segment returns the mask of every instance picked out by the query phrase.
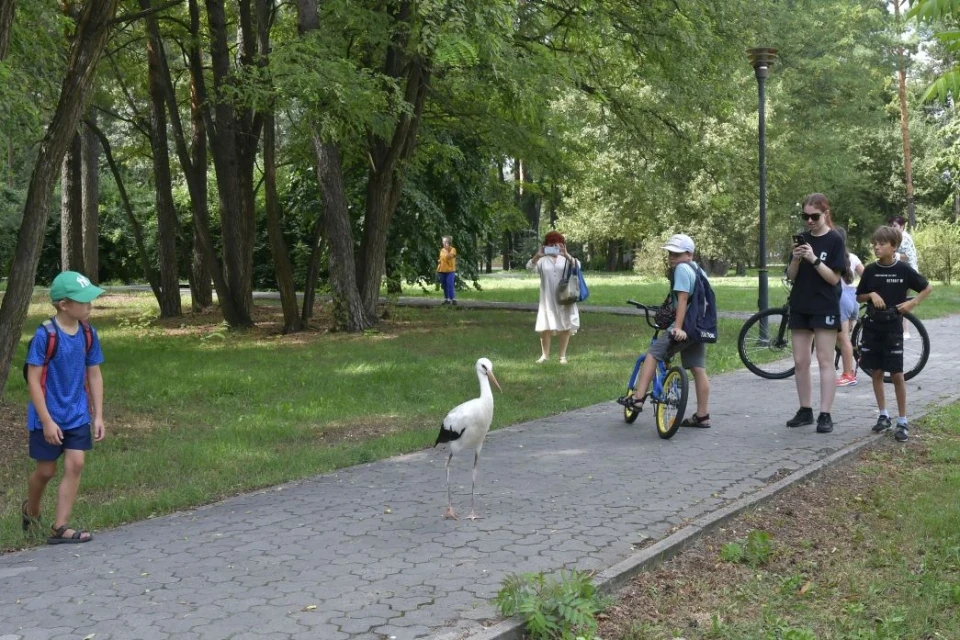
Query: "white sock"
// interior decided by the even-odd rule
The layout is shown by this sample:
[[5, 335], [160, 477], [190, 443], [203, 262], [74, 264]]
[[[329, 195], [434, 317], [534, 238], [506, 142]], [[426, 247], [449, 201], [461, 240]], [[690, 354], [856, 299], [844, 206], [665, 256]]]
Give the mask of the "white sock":
[[897, 424], [900, 425], [906, 426], [908, 424], [906, 416], [901, 416], [897, 418]]
[[888, 411], [885, 409], [881, 410], [880, 409], [879, 416], [882, 417], [890, 417]]

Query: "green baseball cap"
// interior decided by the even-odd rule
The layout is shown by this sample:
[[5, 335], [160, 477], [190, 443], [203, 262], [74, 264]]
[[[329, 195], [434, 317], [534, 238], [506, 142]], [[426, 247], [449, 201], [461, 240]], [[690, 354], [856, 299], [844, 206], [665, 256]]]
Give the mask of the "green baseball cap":
[[85, 303], [92, 301], [105, 292], [103, 289], [91, 283], [87, 277], [75, 271], [65, 271], [56, 276], [51, 285], [50, 294], [53, 301], [68, 299], [78, 302]]

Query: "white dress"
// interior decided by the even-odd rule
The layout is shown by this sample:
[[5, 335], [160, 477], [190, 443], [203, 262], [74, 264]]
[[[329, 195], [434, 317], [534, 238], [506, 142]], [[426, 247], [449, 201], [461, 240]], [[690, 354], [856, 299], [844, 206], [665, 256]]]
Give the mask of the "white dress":
[[540, 275], [540, 286], [539, 303], [535, 331], [539, 333], [545, 331], [555, 333], [569, 330], [573, 336], [580, 327], [579, 314], [577, 304], [562, 305], [557, 302], [557, 293], [566, 263], [566, 259], [560, 255], [555, 258], [544, 256], [535, 265], [532, 259], [526, 265], [528, 270], [535, 271]]

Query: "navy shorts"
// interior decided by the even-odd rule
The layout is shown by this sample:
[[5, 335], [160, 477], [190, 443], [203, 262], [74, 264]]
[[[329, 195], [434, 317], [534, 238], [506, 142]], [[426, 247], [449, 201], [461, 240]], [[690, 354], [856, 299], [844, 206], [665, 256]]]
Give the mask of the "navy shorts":
[[790, 330], [807, 330], [812, 331], [816, 329], [824, 329], [836, 331], [840, 331], [840, 320], [839, 315], [808, 314], [792, 310], [790, 311], [789, 326]]
[[93, 445], [91, 427], [89, 423], [80, 427], [63, 431], [63, 436], [61, 445], [50, 444], [45, 440], [42, 429], [29, 431], [29, 457], [38, 461], [56, 461], [66, 449], [87, 451], [92, 449]]
[[879, 329], [864, 323], [862, 336], [860, 366], [875, 371], [880, 371], [892, 374], [903, 372], [903, 336], [902, 327], [898, 324]]

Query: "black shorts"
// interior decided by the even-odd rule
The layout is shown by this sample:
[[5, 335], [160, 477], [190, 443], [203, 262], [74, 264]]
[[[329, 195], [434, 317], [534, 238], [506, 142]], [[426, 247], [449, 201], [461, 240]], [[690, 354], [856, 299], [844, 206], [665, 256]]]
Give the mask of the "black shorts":
[[789, 321], [789, 328], [792, 330], [808, 330], [823, 329], [836, 331], [840, 331], [840, 320], [838, 315], [808, 314], [792, 310], [791, 309]]
[[895, 325], [879, 329], [864, 323], [862, 333], [860, 366], [874, 371], [878, 370], [892, 374], [903, 372], [903, 331], [901, 326]]

